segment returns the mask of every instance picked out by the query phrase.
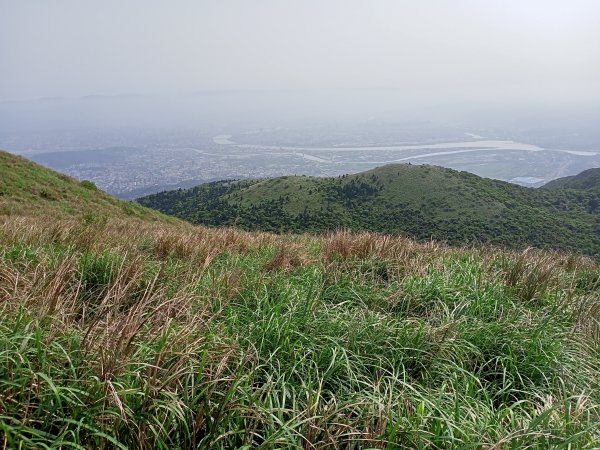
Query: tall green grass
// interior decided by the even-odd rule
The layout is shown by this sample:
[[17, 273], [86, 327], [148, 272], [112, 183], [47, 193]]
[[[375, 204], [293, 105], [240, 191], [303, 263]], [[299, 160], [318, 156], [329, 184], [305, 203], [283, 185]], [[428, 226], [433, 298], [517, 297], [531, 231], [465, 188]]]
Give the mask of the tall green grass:
[[33, 219], [5, 220], [0, 240], [0, 443], [3, 448], [170, 448], [300, 448], [314, 449], [419, 448], [597, 448], [600, 444], [600, 317], [599, 268], [594, 262], [573, 256], [530, 251], [517, 253], [488, 248], [454, 249], [372, 234], [339, 233], [323, 237], [252, 234], [235, 231], [108, 222], [101, 227], [85, 222], [63, 222], [54, 230]]

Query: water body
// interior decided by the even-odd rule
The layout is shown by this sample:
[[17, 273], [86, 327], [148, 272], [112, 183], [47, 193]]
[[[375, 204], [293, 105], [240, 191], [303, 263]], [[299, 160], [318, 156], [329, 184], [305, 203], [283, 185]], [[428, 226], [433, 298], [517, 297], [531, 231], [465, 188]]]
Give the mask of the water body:
[[427, 149], [454, 149], [459, 148], [488, 149], [499, 150], [497, 149], [534, 151], [539, 151], [544, 149], [534, 145], [505, 140], [485, 140], [428, 144], [399, 145], [389, 146], [369, 146], [347, 147], [313, 147], [291, 146], [280, 146], [256, 144], [240, 144], [230, 140], [231, 135], [218, 135], [213, 138], [214, 143], [222, 145], [231, 145], [237, 148], [246, 148], [270, 150], [300, 151], [325, 152], [353, 152], [376, 151], [397, 151]]
[[232, 141], [229, 139], [233, 136], [231, 135], [222, 134], [213, 137], [213, 141], [217, 144], [224, 145], [231, 145], [236, 143]]
[[293, 154], [295, 154], [295, 155], [303, 158], [306, 160], [315, 162], [326, 163], [332, 163], [332, 161], [319, 157], [313, 155], [309, 155], [304, 153], [300, 153], [298, 152]]
[[531, 185], [531, 186], [545, 182], [545, 179], [536, 177], [515, 177], [508, 181], [512, 181], [511, 182], [524, 185]]
[[[328, 147], [279, 146], [256, 144], [240, 144], [231, 140], [232, 135], [219, 135], [212, 138], [216, 144], [232, 146], [236, 148], [272, 151], [282, 151], [300, 154], [306, 159], [326, 163], [331, 161], [316, 157], [306, 153], [325, 152], [330, 153], [353, 152], [373, 152], [377, 151], [386, 152], [397, 152], [412, 150], [448, 150], [437, 152], [429, 152], [402, 158], [384, 161], [360, 161], [360, 163], [390, 163], [422, 158], [469, 152], [508, 150], [513, 151], [528, 151], [535, 152], [547, 150], [538, 146], [510, 140], [483, 140], [429, 144], [395, 145], [390, 146]], [[553, 151], [566, 153], [578, 156], [598, 156], [600, 152], [590, 151], [577, 151], [557, 149], [549, 149]]]
[[[465, 153], [478, 152], [488, 150], [497, 150], [499, 149], [485, 148], [476, 148], [474, 149], [450, 150], [448, 151], [427, 153], [409, 156], [407, 157], [389, 160], [381, 161], [353, 161], [352, 164], [387, 164], [408, 161], [416, 159], [426, 158], [431, 157]], [[529, 150], [532, 151], [542, 151], [541, 150]]]

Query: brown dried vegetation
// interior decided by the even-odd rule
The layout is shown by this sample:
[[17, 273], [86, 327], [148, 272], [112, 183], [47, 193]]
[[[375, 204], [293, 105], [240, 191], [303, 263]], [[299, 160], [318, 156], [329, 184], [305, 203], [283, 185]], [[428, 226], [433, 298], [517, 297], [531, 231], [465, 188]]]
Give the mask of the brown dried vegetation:
[[[51, 410], [59, 417], [46, 429], [55, 444], [70, 439], [83, 447], [180, 448], [229, 448], [246, 444], [264, 448], [388, 448], [398, 446], [439, 448], [445, 443], [499, 448], [573, 439], [584, 446], [599, 437], [588, 425], [598, 418], [598, 385], [576, 372], [591, 373], [599, 366], [592, 358], [600, 344], [600, 305], [596, 262], [572, 255], [529, 250], [517, 252], [491, 248], [452, 248], [435, 242], [419, 243], [405, 237], [340, 231], [323, 236], [286, 236], [128, 219], [96, 221], [7, 216], [0, 218], [0, 312], [16, 324], [14, 343], [6, 326], [2, 330], [6, 348], [30, 348], [22, 363], [11, 360], [7, 367], [14, 377], [0, 398], [0, 415], [12, 414], [0, 434], [1, 444], [49, 442], [34, 434]], [[84, 422], [91, 428], [74, 430], [69, 420]], [[557, 386], [575, 386], [564, 399]], [[519, 341], [532, 336], [531, 348]]]

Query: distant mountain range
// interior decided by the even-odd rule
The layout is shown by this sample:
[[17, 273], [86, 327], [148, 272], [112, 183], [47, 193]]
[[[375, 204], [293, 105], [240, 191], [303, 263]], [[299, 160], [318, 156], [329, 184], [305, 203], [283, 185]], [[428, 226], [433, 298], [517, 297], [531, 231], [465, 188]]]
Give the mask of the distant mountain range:
[[452, 244], [486, 243], [515, 247], [531, 246], [569, 250], [596, 256], [600, 255], [600, 169], [591, 169], [579, 175], [556, 180], [537, 190], [440, 167], [403, 164], [394, 164], [357, 174], [329, 178], [294, 176], [252, 180], [223, 181], [204, 184], [191, 188], [164, 192], [137, 199], [140, 204], [195, 223], [217, 226], [232, 225], [245, 229], [284, 232], [319, 232], [341, 228], [407, 234], [422, 240], [429, 239], [442, 240]]

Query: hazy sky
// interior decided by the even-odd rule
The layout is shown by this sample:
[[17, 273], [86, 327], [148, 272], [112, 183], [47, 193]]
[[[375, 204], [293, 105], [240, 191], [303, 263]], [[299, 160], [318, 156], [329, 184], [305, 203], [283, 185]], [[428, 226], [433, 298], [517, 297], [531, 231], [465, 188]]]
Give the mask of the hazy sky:
[[0, 101], [60, 96], [173, 93], [228, 89], [387, 89], [456, 99], [471, 95], [489, 99], [576, 100], [600, 101], [600, 1], [596, 0], [265, 0], [160, 0], [0, 0]]

